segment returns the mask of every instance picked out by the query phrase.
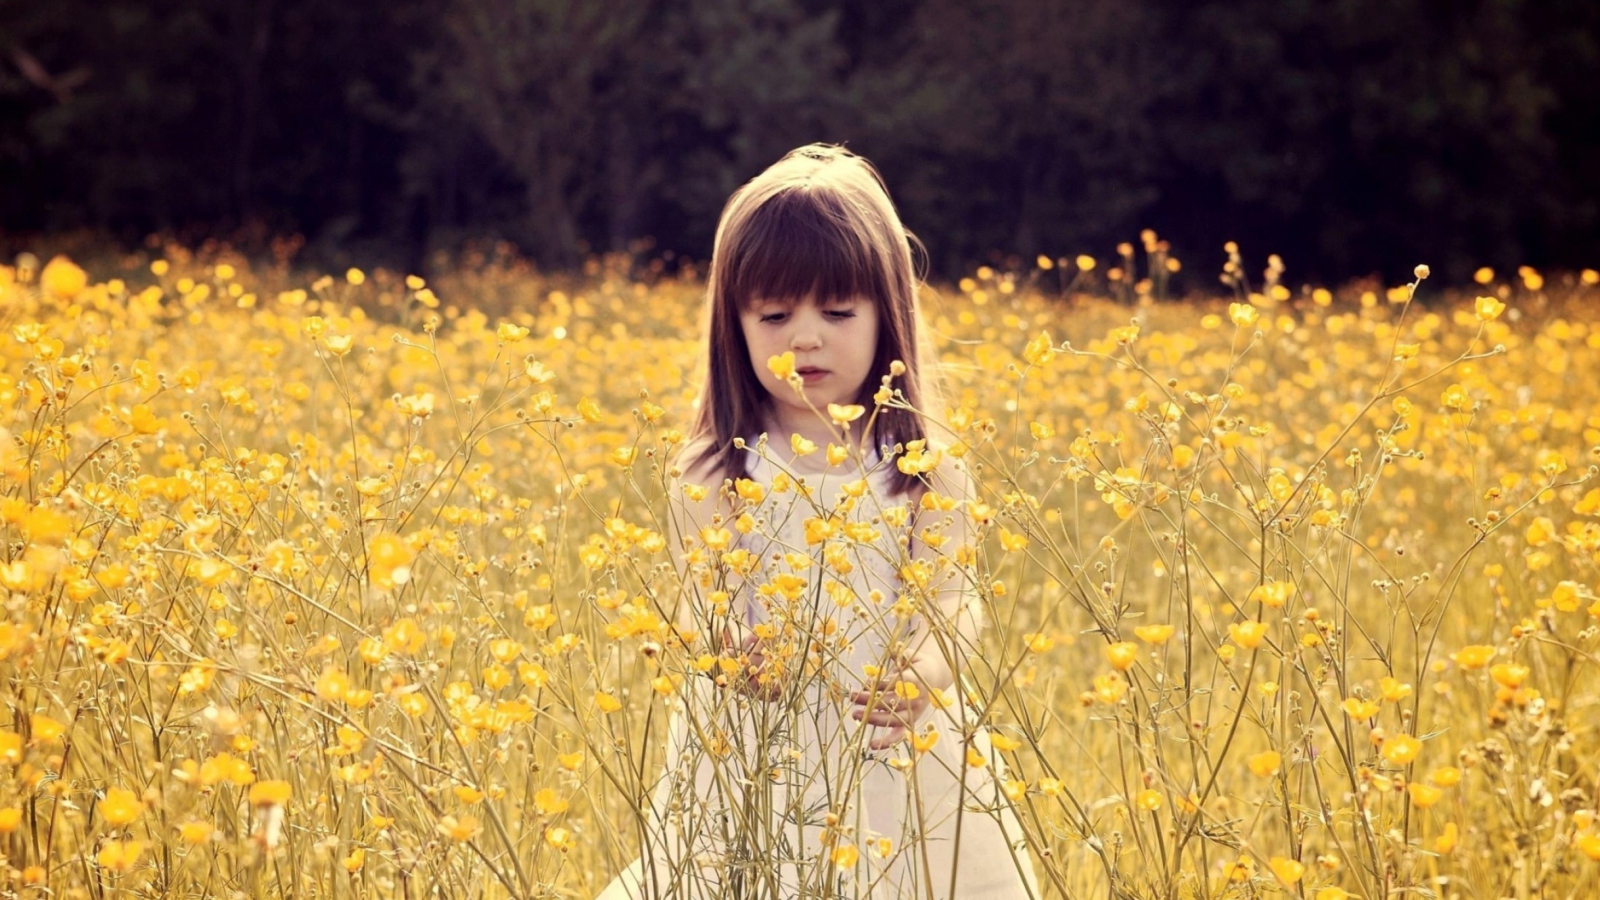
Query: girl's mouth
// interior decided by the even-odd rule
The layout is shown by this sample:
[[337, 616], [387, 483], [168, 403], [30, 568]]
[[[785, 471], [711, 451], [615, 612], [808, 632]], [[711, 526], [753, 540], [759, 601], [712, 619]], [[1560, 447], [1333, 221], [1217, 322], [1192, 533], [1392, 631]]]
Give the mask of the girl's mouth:
[[828, 370], [815, 367], [799, 367], [795, 371], [805, 383], [813, 383], [820, 380], [829, 374]]

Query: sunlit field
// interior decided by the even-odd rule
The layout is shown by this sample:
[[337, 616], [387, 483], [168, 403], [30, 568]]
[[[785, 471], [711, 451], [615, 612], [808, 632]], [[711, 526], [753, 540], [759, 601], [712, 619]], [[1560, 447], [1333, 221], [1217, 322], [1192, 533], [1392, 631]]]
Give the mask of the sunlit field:
[[[497, 256], [460, 258], [432, 279], [354, 270], [323, 277], [175, 247], [100, 263], [40, 260], [0, 270], [0, 599], [0, 839], [5, 887], [27, 896], [590, 897], [639, 852], [638, 813], [660, 764], [667, 714], [691, 678], [739, 670], [706, 636], [671, 625], [683, 586], [668, 553], [667, 464], [686, 436], [697, 386], [700, 280], [618, 258], [558, 280]], [[934, 514], [969, 518], [977, 545], [943, 548], [988, 613], [980, 652], [967, 653], [961, 688], [989, 726], [1046, 897], [1586, 898], [1599, 895], [1600, 551], [1600, 274], [1479, 271], [1476, 291], [1442, 292], [1420, 272], [1411, 284], [1304, 288], [1233, 258], [1208, 300], [1168, 299], [1166, 260], [1125, 259], [1047, 259], [924, 291], [947, 397], [928, 448], [905, 448], [902, 469], [966, 465], [979, 495], [967, 503], [922, 500]], [[829, 595], [827, 574], [861, 533], [829, 527], [830, 497], [820, 503], [808, 574], [768, 593], [818, 595], [830, 617], [867, 600]], [[729, 547], [754, 518], [683, 524], [686, 557], [707, 584], [741, 561]], [[794, 617], [775, 639], [793, 673], [810, 671], [803, 639], [831, 633], [830, 621]], [[897, 848], [839, 827], [826, 862], [842, 869]], [[874, 615], [909, 616], [930, 573], [905, 570], [901, 597], [879, 598]], [[728, 485], [737, 505], [800, 486]], [[933, 740], [962, 741], [952, 732], [900, 745], [905, 771]], [[805, 448], [770, 434], [768, 452], [781, 464]], [[883, 497], [882, 529], [903, 526], [908, 511]]]

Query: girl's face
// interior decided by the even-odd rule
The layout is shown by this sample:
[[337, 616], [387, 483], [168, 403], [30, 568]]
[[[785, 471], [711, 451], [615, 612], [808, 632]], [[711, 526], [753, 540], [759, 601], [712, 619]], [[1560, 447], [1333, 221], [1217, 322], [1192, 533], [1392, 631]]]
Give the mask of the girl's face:
[[[875, 303], [867, 297], [834, 300], [820, 306], [811, 296], [794, 304], [757, 299], [739, 314], [754, 373], [772, 399], [771, 413], [780, 427], [815, 425], [816, 415], [807, 408], [807, 402], [826, 416], [826, 404], [854, 404], [873, 366], [877, 347], [879, 322]], [[770, 357], [793, 351], [795, 370], [804, 379], [805, 399], [772, 372], [767, 364]]]

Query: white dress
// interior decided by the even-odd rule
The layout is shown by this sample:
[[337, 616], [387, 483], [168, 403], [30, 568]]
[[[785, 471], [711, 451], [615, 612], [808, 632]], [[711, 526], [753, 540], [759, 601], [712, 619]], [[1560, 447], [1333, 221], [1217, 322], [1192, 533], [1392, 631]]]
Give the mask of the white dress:
[[[849, 694], [864, 684], [863, 666], [886, 663], [886, 646], [907, 621], [890, 613], [898, 592], [892, 527], [877, 523], [877, 540], [864, 544], [840, 537], [845, 522], [873, 523], [883, 508], [907, 502], [888, 493], [889, 466], [869, 458], [868, 491], [835, 521], [834, 538], [808, 545], [805, 522], [838, 512], [844, 485], [863, 477], [852, 463], [803, 479], [812, 489], [809, 501], [796, 490], [772, 491], [751, 510], [759, 526], [733, 545], [758, 555], [762, 565], [721, 585], [729, 592], [728, 615], [748, 626], [788, 627], [804, 657], [812, 656], [789, 700], [769, 704], [713, 685], [708, 677], [691, 677], [669, 717], [665, 763], [646, 812], [642, 854], [599, 894], [597, 900], [788, 900], [817, 897], [893, 900], [1028, 900], [1041, 896], [1014, 810], [1000, 789], [1005, 767], [983, 727], [971, 728], [970, 742], [963, 742], [963, 722], [976, 723], [976, 712], [966, 701], [929, 705], [913, 731], [939, 734], [930, 748], [916, 754], [905, 740], [886, 750], [870, 751], [867, 741], [884, 730], [854, 720]], [[751, 451], [751, 479], [771, 486], [774, 467]], [[842, 545], [852, 571], [839, 572], [839, 551], [827, 559], [824, 547]]]

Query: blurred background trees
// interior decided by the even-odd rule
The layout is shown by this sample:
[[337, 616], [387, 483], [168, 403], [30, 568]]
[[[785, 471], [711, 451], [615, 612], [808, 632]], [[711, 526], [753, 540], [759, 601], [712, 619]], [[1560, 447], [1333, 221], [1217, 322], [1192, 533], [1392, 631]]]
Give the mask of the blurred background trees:
[[750, 0], [458, 0], [333, 4], [302, 0], [58, 0], [0, 7], [0, 226], [12, 244], [33, 233], [89, 228], [133, 242], [153, 230], [236, 239], [300, 232], [314, 252], [419, 268], [428, 250], [475, 237], [502, 237], [549, 266], [652, 238], [656, 248], [704, 258], [726, 194], [789, 148], [813, 140], [843, 141], [881, 166], [910, 226], [928, 243], [937, 274], [952, 274], [998, 253], [1099, 254], [1150, 226], [1199, 264], [1230, 238], [1287, 257], [1293, 278], [1405, 273], [1418, 260], [1459, 279], [1477, 264], [1594, 265], [1600, 254], [1600, 5], [1584, 0]]

